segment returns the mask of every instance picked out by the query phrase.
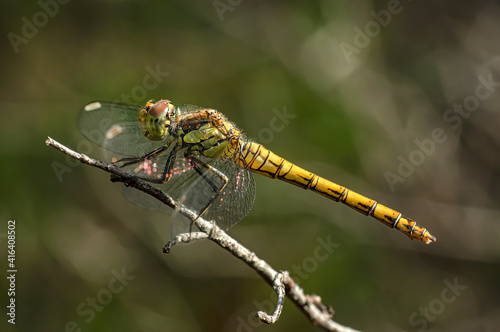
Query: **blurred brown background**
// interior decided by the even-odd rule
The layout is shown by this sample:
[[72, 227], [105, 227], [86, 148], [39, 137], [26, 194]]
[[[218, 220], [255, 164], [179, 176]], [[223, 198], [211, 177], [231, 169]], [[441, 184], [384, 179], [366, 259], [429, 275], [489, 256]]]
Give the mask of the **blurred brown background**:
[[[398, 210], [418, 221], [438, 237], [437, 243], [426, 246], [336, 203], [298, 188], [257, 176], [257, 199], [251, 213], [229, 233], [276, 268], [289, 270], [306, 292], [319, 294], [335, 310], [334, 321], [365, 331], [496, 331], [500, 325], [500, 148], [500, 3], [496, 1], [456, 2], [384, 1], [301, 1], [265, 2], [216, 0], [203, 2], [183, 1], [130, 1], [12, 2], [3, 5], [0, 23], [2, 34], [0, 91], [1, 123], [0, 266], [6, 271], [7, 220], [17, 220], [17, 325], [11, 326], [2, 309], [1, 330], [69, 331], [76, 325], [83, 331], [266, 331], [315, 330], [311, 323], [287, 300], [282, 317], [273, 327], [257, 324], [253, 314], [276, 303], [271, 289], [249, 268], [209, 241], [176, 248], [167, 256], [160, 252], [169, 237], [169, 216], [136, 208], [121, 197], [121, 185], [110, 183], [106, 173], [76, 164], [43, 143], [48, 135], [74, 149], [85, 146], [75, 124], [79, 109], [91, 100], [120, 100], [141, 104], [150, 99], [168, 98], [175, 103], [190, 103], [220, 109], [250, 137], [299, 165]], [[1, 297], [5, 300], [8, 286], [5, 277], [0, 278]], [[284, 113], [294, 115], [277, 122], [272, 119]], [[335, 243], [329, 252], [320, 243]], [[99, 158], [98, 150], [82, 151]]]

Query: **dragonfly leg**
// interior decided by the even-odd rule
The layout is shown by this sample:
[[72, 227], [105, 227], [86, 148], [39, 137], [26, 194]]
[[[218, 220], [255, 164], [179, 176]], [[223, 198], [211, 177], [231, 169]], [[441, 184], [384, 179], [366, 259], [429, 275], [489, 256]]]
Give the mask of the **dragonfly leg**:
[[[158, 178], [144, 177], [138, 176], [139, 178], [155, 183], [164, 183], [168, 181], [170, 177], [170, 172], [174, 165], [177, 153], [179, 149], [174, 147], [170, 153], [165, 164], [164, 170]], [[122, 158], [114, 163], [124, 162], [124, 164], [120, 166], [123, 167], [144, 162], [144, 160], [149, 160], [152, 158], [156, 157], [167, 150], [169, 146], [162, 146], [140, 157]]]
[[161, 177], [158, 180], [159, 183], [163, 183], [167, 182], [170, 177], [170, 172], [174, 165], [177, 153], [177, 149], [173, 149], [169, 155], [165, 164], [165, 167]]
[[[214, 192], [214, 196], [210, 200], [191, 224], [189, 232], [191, 233], [192, 227], [196, 220], [202, 216], [207, 210], [223, 190], [226, 186], [229, 181], [226, 175], [221, 172], [212, 166], [191, 155], [190, 158], [190, 162], [193, 167], [198, 174], [208, 183]], [[210, 172], [217, 176], [221, 179], [223, 183], [221, 186], [217, 186], [208, 176], [207, 178], [206, 172]]]
[[168, 149], [168, 146], [163, 146], [161, 147], [156, 149], [152, 151], [147, 153], [144, 155], [140, 157], [128, 157], [122, 158], [113, 163], [118, 163], [122, 162], [124, 163], [121, 167], [127, 166], [140, 163], [144, 161], [144, 160], [148, 160], [155, 157], [159, 155]]

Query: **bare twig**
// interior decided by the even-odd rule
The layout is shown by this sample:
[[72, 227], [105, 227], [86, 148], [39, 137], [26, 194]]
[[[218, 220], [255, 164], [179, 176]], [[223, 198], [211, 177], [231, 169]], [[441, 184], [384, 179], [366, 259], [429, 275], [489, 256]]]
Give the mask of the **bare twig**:
[[164, 246], [163, 251], [163, 252], [168, 254], [173, 246], [180, 243], [188, 243], [194, 240], [204, 239], [209, 238], [209, 235], [205, 233], [201, 232], [195, 232], [191, 233], [184, 233], [176, 235], [174, 239], [170, 241]]
[[321, 303], [321, 298], [316, 295], [305, 295], [303, 289], [296, 284], [287, 272], [277, 272], [267, 263], [228, 235], [215, 224], [202, 218], [196, 219], [197, 215], [171, 198], [162, 191], [147, 183], [138, 179], [122, 169], [112, 164], [102, 162], [76, 152], [48, 137], [46, 144], [85, 164], [99, 168], [111, 174], [113, 182], [122, 182], [154, 197], [183, 215], [192, 221], [196, 220], [196, 224], [201, 231], [189, 234], [181, 234], [167, 244], [163, 251], [168, 253], [175, 244], [186, 242], [196, 239], [208, 238], [240, 259], [253, 269], [269, 284], [275, 289], [278, 299], [276, 310], [271, 316], [262, 312], [257, 313], [260, 319], [269, 324], [275, 323], [279, 318], [283, 305], [283, 298], [285, 291], [288, 298], [298, 306], [315, 326], [327, 331], [344, 332], [357, 332], [356, 330], [340, 325], [332, 320], [333, 310]]
[[283, 308], [285, 292], [285, 286], [283, 282], [283, 278], [284, 274], [289, 274], [285, 271], [277, 273], [274, 279], [274, 283], [273, 288], [277, 294], [278, 299], [277, 304], [275, 311], [272, 316], [260, 310], [257, 314], [260, 320], [268, 324], [274, 324], [278, 320]]

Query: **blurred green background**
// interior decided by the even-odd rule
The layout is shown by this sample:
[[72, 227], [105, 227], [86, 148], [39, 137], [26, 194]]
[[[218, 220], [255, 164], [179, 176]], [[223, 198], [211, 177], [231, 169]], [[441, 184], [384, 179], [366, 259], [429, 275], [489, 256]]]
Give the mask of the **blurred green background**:
[[[289, 270], [306, 292], [320, 295], [324, 303], [333, 307], [335, 321], [364, 331], [496, 331], [500, 323], [500, 129], [500, 71], [500, 4], [496, 1], [426, 3], [417, 1], [285, 1], [269, 3], [262, 1], [117, 1], [4, 2], [0, 22], [3, 38], [1, 51], [0, 194], [1, 299], [7, 304], [7, 221], [15, 218], [17, 235], [16, 326], [9, 325], [3, 308], [0, 329], [22, 331], [69, 331], [76, 326], [83, 331], [264, 331], [316, 330], [288, 299], [280, 320], [273, 326], [260, 325], [252, 315], [276, 302], [271, 289], [249, 268], [210, 241], [175, 248], [166, 256], [160, 250], [169, 239], [169, 216], [135, 207], [121, 197], [121, 185], [111, 183], [107, 173], [77, 164], [43, 143], [48, 135], [74, 149], [86, 146], [75, 125], [79, 109], [92, 100], [120, 100], [141, 104], [150, 99], [168, 98], [175, 103], [191, 103], [218, 109], [243, 129], [246, 135], [296, 164], [405, 213], [429, 229], [439, 240], [428, 247], [346, 207], [285, 183], [257, 176], [257, 198], [252, 212], [229, 233], [277, 269]], [[435, 129], [442, 131], [440, 143], [429, 143]], [[320, 243], [335, 242], [335, 250], [324, 251]], [[387, 171], [400, 177], [390, 186]], [[401, 160], [411, 160], [418, 166], [405, 168]], [[99, 158], [98, 149], [82, 151]], [[276, 122], [277, 113], [291, 116]], [[422, 152], [415, 140], [426, 143]], [[125, 273], [121, 283], [114, 278]]]

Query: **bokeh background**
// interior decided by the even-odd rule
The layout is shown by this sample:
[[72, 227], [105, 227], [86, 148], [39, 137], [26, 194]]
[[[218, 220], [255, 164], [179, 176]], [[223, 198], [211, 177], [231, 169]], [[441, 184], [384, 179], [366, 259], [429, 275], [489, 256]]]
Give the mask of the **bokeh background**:
[[[273, 327], [256, 323], [254, 313], [275, 303], [271, 288], [250, 269], [210, 241], [175, 248], [168, 256], [160, 251], [169, 238], [170, 216], [137, 208], [121, 198], [121, 185], [111, 183], [107, 173], [77, 164], [43, 143], [48, 135], [74, 149], [87, 147], [75, 126], [79, 108], [93, 100], [117, 100], [141, 104], [150, 99], [168, 98], [175, 103], [191, 103], [218, 109], [243, 129], [246, 135], [301, 166], [396, 209], [417, 220], [439, 238], [435, 245], [424, 245], [346, 207], [287, 184], [257, 176], [257, 198], [252, 212], [229, 233], [277, 269], [289, 270], [307, 293], [316, 293], [335, 310], [335, 321], [363, 331], [497, 331], [500, 324], [500, 114], [500, 5], [498, 1], [455, 2], [387, 1], [180, 1], [71, 1], [3, 3], [0, 24], [2, 33], [0, 91], [1, 118], [0, 127], [0, 219], [2, 331], [227, 331], [265, 331], [316, 330], [288, 299], [280, 320]], [[7, 220], [16, 219], [17, 241], [16, 326], [6, 323], [5, 306], [7, 302]], [[437, 129], [440, 142], [429, 143]], [[82, 151], [99, 158], [99, 150]], [[328, 252], [322, 244], [333, 243]], [[411, 159], [415, 166], [403, 165]]]

